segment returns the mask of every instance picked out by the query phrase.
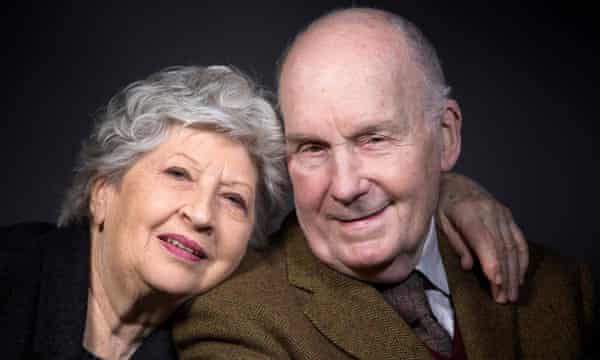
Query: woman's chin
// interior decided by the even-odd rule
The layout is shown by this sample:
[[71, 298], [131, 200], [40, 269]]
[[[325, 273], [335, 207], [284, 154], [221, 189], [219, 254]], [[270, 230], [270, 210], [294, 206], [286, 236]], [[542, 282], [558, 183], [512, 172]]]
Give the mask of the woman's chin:
[[[162, 271], [153, 271], [142, 273], [141, 277], [143, 281], [151, 291], [170, 295], [179, 298], [189, 298], [205, 291], [204, 279], [202, 279], [197, 276], [193, 276], [180, 269], [174, 269], [170, 268], [163, 268]], [[157, 270], [156, 268], [152, 270]]]

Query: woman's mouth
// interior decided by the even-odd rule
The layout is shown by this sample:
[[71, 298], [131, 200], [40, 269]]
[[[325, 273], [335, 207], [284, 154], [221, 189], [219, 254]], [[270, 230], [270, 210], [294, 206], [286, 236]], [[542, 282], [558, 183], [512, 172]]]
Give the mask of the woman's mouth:
[[203, 249], [194, 241], [186, 238], [187, 237], [177, 234], [162, 234], [157, 237], [161, 240], [164, 248], [176, 256], [193, 262], [199, 262], [199, 261], [207, 258], [207, 256]]

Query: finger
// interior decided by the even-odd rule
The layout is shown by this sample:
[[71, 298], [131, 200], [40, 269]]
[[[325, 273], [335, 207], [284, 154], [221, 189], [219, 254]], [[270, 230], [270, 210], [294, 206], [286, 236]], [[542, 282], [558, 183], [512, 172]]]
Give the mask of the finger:
[[500, 302], [505, 303], [509, 300], [510, 292], [510, 286], [509, 267], [507, 259], [508, 255], [507, 254], [506, 248], [502, 239], [498, 238], [499, 241], [497, 241], [498, 247], [497, 252], [498, 250], [499, 261], [501, 265], [502, 277], [503, 281], [500, 287], [500, 292], [499, 296]]
[[[506, 303], [509, 298], [510, 292], [509, 266], [504, 238], [498, 219], [504, 215], [502, 208], [494, 207], [494, 211], [488, 213], [488, 216], [482, 216], [481, 221], [490, 235], [491, 247], [495, 250], [494, 258], [498, 265], [495, 270], [501, 275], [496, 274], [497, 279], [500, 279], [494, 284], [498, 286], [495, 292], [495, 298], [498, 303]], [[482, 262], [482, 266], [486, 272], [486, 264]], [[489, 215], [491, 214], [495, 214], [495, 216]]]
[[461, 212], [462, 217], [458, 218], [449, 218], [450, 221], [457, 221], [454, 223], [457, 230], [471, 247], [477, 256], [481, 265], [483, 272], [492, 285], [491, 289], [495, 300], [499, 303], [506, 303], [508, 296], [508, 264], [506, 260], [505, 247], [496, 219], [490, 215], [484, 216], [488, 213], [498, 214], [497, 210], [474, 214], [464, 209]]
[[[505, 303], [508, 301], [510, 293], [510, 282], [509, 273], [508, 256], [503, 234], [502, 235], [501, 224], [497, 221], [487, 225], [489, 229], [493, 229], [492, 232], [494, 236], [494, 243], [499, 264], [499, 270], [502, 274], [502, 282], [499, 286], [497, 301], [501, 303]], [[496, 211], [497, 216], [503, 215], [503, 211]]]
[[507, 220], [513, 219], [508, 210], [505, 208], [498, 212], [505, 215], [503, 217], [499, 217], [498, 224], [504, 246], [506, 257], [505, 262], [507, 280], [504, 285], [504, 288], [508, 296], [508, 300], [512, 302], [516, 301], [518, 297], [519, 271], [518, 255], [514, 239]]
[[491, 284], [492, 295], [494, 299], [497, 303], [505, 304], [506, 302], [506, 298], [505, 293], [500, 285]]
[[519, 284], [522, 285], [524, 281], [525, 276], [529, 263], [529, 252], [527, 243], [524, 236], [522, 232], [511, 217], [510, 227], [509, 227], [513, 235], [515, 241], [516, 249], [519, 259]]
[[439, 219], [442, 229], [448, 240], [460, 258], [461, 262], [461, 266], [464, 270], [468, 270], [472, 268], [473, 264], [473, 259], [470, 251], [460, 235], [457, 231], [454, 226], [448, 219], [444, 214], [439, 214]]
[[485, 225], [483, 220], [476, 216], [477, 220], [471, 221], [457, 221], [455, 224], [459, 233], [462, 234], [465, 240], [471, 247], [475, 253], [485, 275], [492, 284], [501, 285], [504, 280], [503, 270], [501, 261], [504, 257], [502, 250], [504, 246], [498, 247], [497, 243], [502, 241], [495, 241], [495, 238], [499, 240], [499, 236], [492, 234], [489, 229], [493, 227]]
[[[494, 253], [494, 258], [496, 262], [495, 269], [488, 270], [487, 271], [482, 262], [482, 267], [486, 273], [486, 271], [491, 273], [493, 271], [496, 273], [495, 278], [497, 280], [495, 283], [491, 283], [492, 294], [496, 302], [502, 304], [506, 304], [508, 297], [508, 293], [506, 287], [507, 282], [506, 271], [506, 265], [504, 253], [504, 246], [498, 246], [497, 242], [493, 243]], [[489, 279], [489, 275], [485, 274], [487, 275]]]

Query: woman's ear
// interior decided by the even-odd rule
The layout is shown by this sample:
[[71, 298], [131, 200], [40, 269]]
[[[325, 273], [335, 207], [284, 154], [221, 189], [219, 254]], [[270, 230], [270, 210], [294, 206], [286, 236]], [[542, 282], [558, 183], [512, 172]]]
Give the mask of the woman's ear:
[[461, 149], [461, 133], [462, 117], [458, 103], [453, 100], [448, 100], [444, 109], [441, 121], [442, 150], [441, 159], [441, 165], [442, 171], [448, 171], [452, 169], [459, 157]]
[[109, 202], [112, 189], [112, 185], [108, 182], [106, 178], [99, 178], [94, 181], [91, 190], [89, 208], [91, 216], [90, 222], [93, 227], [103, 227], [104, 222], [108, 211]]

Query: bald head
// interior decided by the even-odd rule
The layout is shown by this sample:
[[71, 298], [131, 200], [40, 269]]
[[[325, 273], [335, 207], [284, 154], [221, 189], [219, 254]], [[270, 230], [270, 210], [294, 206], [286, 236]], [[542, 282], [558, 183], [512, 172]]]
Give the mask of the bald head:
[[[423, 104], [423, 110], [429, 112], [430, 117], [438, 117], [440, 105], [447, 99], [449, 92], [435, 49], [416, 26], [398, 15], [379, 10], [367, 8], [353, 8], [342, 10], [336, 10], [321, 17], [312, 23], [303, 31], [299, 33], [280, 61], [279, 76], [279, 91], [280, 101], [284, 100], [286, 94], [282, 89], [286, 84], [289, 73], [298, 70], [298, 65], [305, 68], [318, 66], [337, 65], [342, 68], [355, 64], [355, 67], [367, 67], [378, 66], [385, 67], [388, 74], [402, 82], [405, 90], [418, 97], [419, 102]], [[358, 62], [364, 60], [367, 64]]]
[[376, 60], [397, 56], [403, 57], [411, 50], [403, 32], [394, 22], [395, 15], [380, 10], [361, 8], [354, 8], [343, 10], [337, 10], [323, 16], [312, 23], [297, 36], [285, 60], [294, 59], [312, 50], [321, 51], [339, 46], [350, 46]]
[[[407, 44], [403, 32], [393, 23], [394, 15], [383, 11], [373, 9], [353, 8], [354, 9], [338, 10], [323, 16], [315, 21], [297, 36], [289, 53], [289, 58], [311, 49], [312, 45], [317, 46], [331, 46], [330, 40], [336, 41], [345, 40], [349, 44], [341, 43], [337, 45], [352, 45], [377, 57], [388, 57], [394, 53], [398, 55], [397, 51], [406, 52]], [[381, 48], [382, 44], [390, 47], [388, 52]]]

